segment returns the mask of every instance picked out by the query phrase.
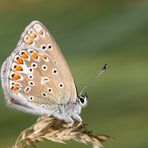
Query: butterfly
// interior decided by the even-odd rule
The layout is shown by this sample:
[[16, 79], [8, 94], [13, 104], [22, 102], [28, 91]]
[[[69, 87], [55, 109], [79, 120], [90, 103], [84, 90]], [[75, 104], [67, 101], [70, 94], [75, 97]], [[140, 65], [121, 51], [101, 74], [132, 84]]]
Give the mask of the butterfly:
[[71, 127], [76, 119], [81, 125], [82, 119], [80, 115], [81, 109], [87, 105], [87, 95], [78, 95], [74, 81], [71, 73], [67, 63], [58, 46], [52, 36], [43, 24], [38, 21], [32, 21], [26, 28], [22, 34], [18, 43], [15, 49], [11, 54], [5, 61], [2, 66], [1, 71], [1, 76], [2, 86], [5, 96], [8, 105], [16, 108], [20, 110], [34, 114], [42, 115], [44, 114], [51, 115], [59, 119], [64, 120]]
[[81, 125], [82, 119], [80, 115], [82, 108], [86, 106], [88, 101], [88, 97], [86, 93], [83, 96], [83, 92], [91, 82], [106, 70], [107, 64], [89, 80], [83, 88], [79, 95], [78, 94], [71, 72], [67, 63], [58, 46], [52, 36], [43, 24], [38, 21], [33, 21], [27, 26], [22, 34], [18, 43], [15, 49], [11, 54], [4, 62], [1, 68], [1, 78], [2, 86], [7, 104], [12, 107], [16, 108], [20, 110], [34, 114], [41, 115], [47, 114], [49, 116], [53, 116], [61, 120], [63, 120], [71, 127], [74, 123], [74, 119], [80, 123], [77, 125]]

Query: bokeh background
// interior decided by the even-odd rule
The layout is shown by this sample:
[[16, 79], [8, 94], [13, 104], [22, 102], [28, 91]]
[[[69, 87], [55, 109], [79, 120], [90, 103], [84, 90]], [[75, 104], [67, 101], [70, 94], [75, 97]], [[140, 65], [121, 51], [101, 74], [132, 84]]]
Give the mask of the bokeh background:
[[[89, 98], [89, 103], [82, 113], [83, 120], [93, 132], [105, 134], [115, 137], [116, 140], [111, 140], [105, 144], [105, 148], [148, 148], [148, 60], [148, 2], [141, 0], [138, 1], [134, 0], [90, 0], [76, 0], [72, 1], [64, 0], [12, 0], [0, 0], [0, 65], [13, 50], [14, 49], [22, 31], [32, 20], [39, 20], [47, 27], [52, 34], [59, 45], [71, 68], [76, 83], [79, 91], [82, 87], [84, 82], [102, 65], [106, 63], [110, 65], [109, 69], [99, 78], [95, 82], [87, 91]], [[33, 124], [36, 120], [37, 116], [32, 115], [8, 108], [5, 106], [5, 102], [1, 86], [0, 89], [0, 147], [5, 148], [12, 145], [15, 141], [16, 138], [23, 129]], [[76, 147], [83, 148], [92, 148], [72, 141], [66, 145], [59, 144], [51, 142], [47, 142], [37, 145], [41, 148], [51, 147], [54, 148], [72, 148]]]

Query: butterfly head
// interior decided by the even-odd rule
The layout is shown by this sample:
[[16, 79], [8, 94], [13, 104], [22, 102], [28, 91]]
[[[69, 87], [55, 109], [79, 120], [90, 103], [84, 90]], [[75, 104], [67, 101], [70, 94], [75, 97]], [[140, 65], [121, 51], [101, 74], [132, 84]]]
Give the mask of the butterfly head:
[[82, 108], [86, 107], [88, 100], [88, 96], [85, 92], [85, 95], [81, 95], [78, 97], [78, 101], [80, 105]]

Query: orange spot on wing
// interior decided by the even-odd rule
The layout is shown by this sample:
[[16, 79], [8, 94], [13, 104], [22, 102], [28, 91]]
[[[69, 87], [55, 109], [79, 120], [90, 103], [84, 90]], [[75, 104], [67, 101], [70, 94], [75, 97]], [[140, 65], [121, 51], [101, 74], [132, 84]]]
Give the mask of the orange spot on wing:
[[34, 33], [32, 33], [29, 35], [33, 38], [36, 38], [38, 36]]
[[28, 54], [27, 53], [23, 53], [22, 56], [24, 58], [28, 58]]
[[32, 57], [36, 59], [38, 58], [38, 53], [36, 52], [32, 52]]
[[21, 58], [20, 57], [17, 61], [18, 64], [23, 64], [23, 59]]
[[44, 54], [43, 54], [40, 56], [44, 59], [47, 59], [47, 56]]
[[37, 32], [41, 35], [43, 35], [43, 30], [42, 29]]
[[15, 74], [12, 75], [12, 79], [15, 80], [16, 80], [20, 79], [20, 75], [15, 73]]
[[18, 71], [23, 71], [23, 69], [20, 65], [16, 65], [15, 70]]
[[16, 82], [13, 86], [17, 87], [21, 86], [17, 83]]
[[25, 42], [30, 45], [31, 43], [32, 45], [33, 41], [31, 37], [26, 37], [26, 38]]
[[29, 36], [33, 37], [31, 38], [36, 38], [37, 35], [36, 32], [31, 29], [28, 31]]
[[12, 86], [11, 89], [12, 91], [16, 91], [20, 88], [17, 86]]

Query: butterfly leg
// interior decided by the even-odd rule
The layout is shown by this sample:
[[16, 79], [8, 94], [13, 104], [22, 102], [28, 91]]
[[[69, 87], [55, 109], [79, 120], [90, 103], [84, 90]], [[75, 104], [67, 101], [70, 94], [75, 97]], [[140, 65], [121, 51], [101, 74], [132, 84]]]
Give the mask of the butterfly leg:
[[80, 123], [76, 126], [81, 126], [82, 124], [82, 119], [80, 115], [79, 114], [74, 114], [73, 117], [75, 119]]
[[68, 127], [72, 127], [74, 123], [74, 121], [70, 116], [66, 118], [65, 121], [67, 124], [68, 122]]

